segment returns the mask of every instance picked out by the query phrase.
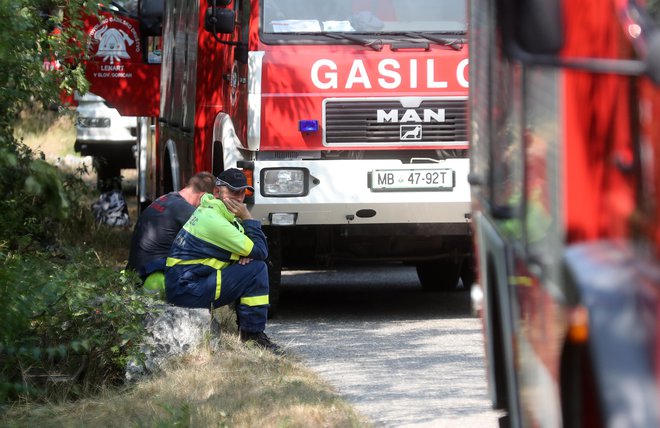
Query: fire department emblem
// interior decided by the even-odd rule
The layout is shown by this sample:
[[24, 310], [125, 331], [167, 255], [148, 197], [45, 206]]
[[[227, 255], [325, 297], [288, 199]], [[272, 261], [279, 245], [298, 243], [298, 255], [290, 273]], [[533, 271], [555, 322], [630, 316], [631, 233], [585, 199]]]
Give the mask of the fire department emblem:
[[96, 56], [101, 57], [104, 61], [108, 61], [112, 64], [116, 61], [120, 62], [123, 59], [129, 59], [130, 57], [125, 46], [131, 46], [135, 42], [124, 31], [114, 28], [104, 27], [95, 33], [94, 38], [99, 41], [99, 47]]
[[[109, 64], [121, 63], [124, 60], [130, 60], [134, 55], [140, 51], [139, 41], [137, 33], [135, 29], [128, 21], [120, 19], [109, 18], [104, 20], [95, 26], [89, 33], [90, 39], [89, 43], [96, 46], [96, 52], [94, 56]], [[91, 53], [95, 50], [90, 49]]]
[[237, 95], [239, 83], [239, 77], [238, 62], [234, 61], [231, 72], [230, 81], [230, 105], [235, 106], [238, 99]]

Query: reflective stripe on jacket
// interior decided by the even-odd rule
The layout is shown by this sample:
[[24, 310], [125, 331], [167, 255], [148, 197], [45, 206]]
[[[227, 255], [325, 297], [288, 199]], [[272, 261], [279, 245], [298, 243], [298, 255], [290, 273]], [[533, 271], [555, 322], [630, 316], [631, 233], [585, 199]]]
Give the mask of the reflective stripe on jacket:
[[[257, 260], [265, 260], [268, 255], [268, 247], [266, 238], [261, 229], [260, 221], [251, 219], [240, 222], [236, 219], [234, 214], [229, 211], [221, 200], [216, 199], [210, 194], [205, 194], [201, 199], [200, 205], [185, 224], [175, 239], [166, 263], [167, 267], [177, 269], [179, 278], [185, 273], [197, 276], [208, 276], [211, 269], [219, 271], [241, 257], [247, 257]], [[218, 272], [215, 298], [219, 298], [221, 276]]]

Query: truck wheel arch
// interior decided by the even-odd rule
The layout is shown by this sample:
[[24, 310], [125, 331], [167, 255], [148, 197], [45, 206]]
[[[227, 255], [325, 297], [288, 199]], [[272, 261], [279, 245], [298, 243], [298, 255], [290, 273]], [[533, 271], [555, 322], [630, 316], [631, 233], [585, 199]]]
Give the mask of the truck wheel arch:
[[170, 139], [165, 144], [163, 159], [163, 179], [162, 183], [163, 187], [163, 194], [180, 189], [180, 166], [175, 142]]
[[225, 168], [224, 165], [223, 146], [221, 141], [214, 139], [212, 146], [212, 169], [211, 171], [213, 175], [217, 177]]
[[[244, 160], [245, 158], [240, 149], [244, 147], [236, 134], [232, 119], [227, 113], [221, 112], [216, 117], [214, 122], [213, 133], [212, 158], [213, 173], [217, 175], [223, 169], [227, 167], [235, 167], [240, 160]], [[215, 171], [218, 166], [221, 170]]]

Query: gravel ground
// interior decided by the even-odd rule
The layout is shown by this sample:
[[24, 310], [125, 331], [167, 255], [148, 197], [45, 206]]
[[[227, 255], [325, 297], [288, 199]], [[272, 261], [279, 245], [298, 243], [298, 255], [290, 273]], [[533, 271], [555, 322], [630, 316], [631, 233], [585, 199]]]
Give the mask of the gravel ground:
[[301, 358], [306, 364], [334, 386], [342, 396], [379, 427], [446, 427], [497, 428], [497, 413], [492, 411], [487, 397], [482, 335], [479, 320], [470, 315], [468, 293], [426, 293], [420, 290], [414, 268], [397, 266], [392, 267], [372, 267], [320, 272], [292, 271], [284, 272], [282, 302], [278, 316], [269, 322], [267, 330], [273, 339]]

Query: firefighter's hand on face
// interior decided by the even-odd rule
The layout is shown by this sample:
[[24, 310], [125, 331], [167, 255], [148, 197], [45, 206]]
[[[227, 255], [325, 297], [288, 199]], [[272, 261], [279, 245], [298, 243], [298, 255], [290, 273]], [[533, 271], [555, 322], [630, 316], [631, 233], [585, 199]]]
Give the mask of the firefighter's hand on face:
[[[218, 187], [220, 193], [219, 196], [229, 211], [235, 215], [238, 219], [243, 220], [252, 219], [251, 215], [247, 207], [243, 202], [245, 197], [245, 190], [234, 191], [224, 186]], [[238, 264], [245, 265], [249, 263], [254, 259], [247, 257], [239, 257]]]
[[228, 210], [241, 220], [252, 219], [251, 215], [245, 204], [235, 199], [226, 197], [222, 199]]

